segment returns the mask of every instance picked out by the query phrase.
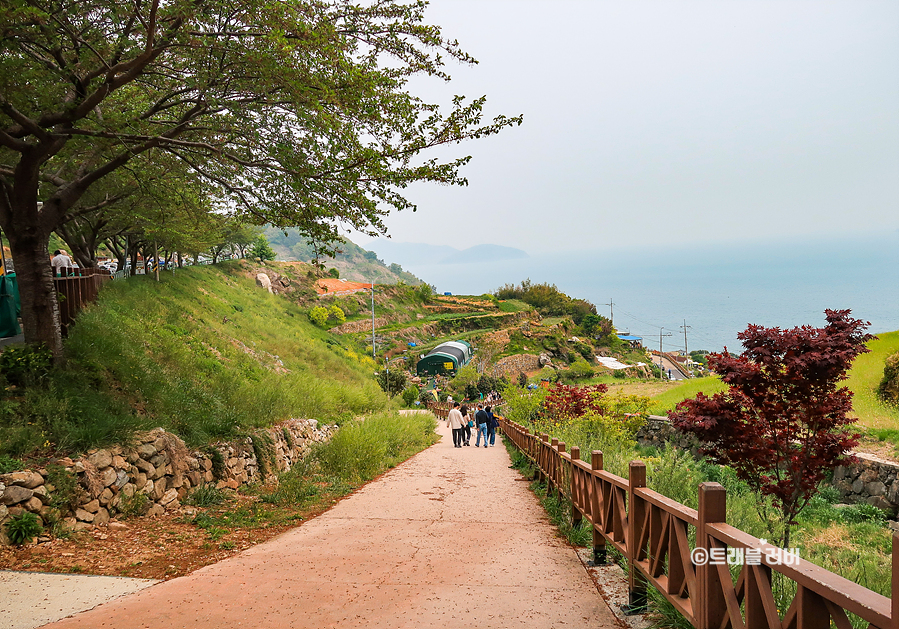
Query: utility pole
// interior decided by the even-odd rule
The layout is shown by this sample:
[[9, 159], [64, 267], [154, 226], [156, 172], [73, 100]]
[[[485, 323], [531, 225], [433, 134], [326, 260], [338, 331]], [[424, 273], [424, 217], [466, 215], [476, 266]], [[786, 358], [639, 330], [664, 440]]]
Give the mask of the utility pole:
[[606, 305], [610, 307], [610, 324], [611, 322], [613, 326], [614, 324], [613, 309], [614, 304], [612, 298], [610, 298], [610, 302], [602, 305]]
[[664, 369], [662, 359], [662, 336], [668, 337], [672, 336], [672, 333], [663, 334], [662, 331], [664, 328], [660, 326], [659, 341], [659, 353], [660, 365], [659, 363], [660, 371], [660, 379], [662, 379], [664, 375]]
[[684, 334], [684, 338], [685, 356], [688, 356], [687, 337], [687, 330], [691, 328], [693, 326], [687, 326], [684, 318], [684, 323], [681, 327], [682, 330], [683, 328]]
[[[684, 334], [684, 346], [685, 350], [684, 351], [685, 359], [689, 359], [688, 347], [687, 342], [687, 330], [693, 326], [687, 326], [684, 318], [684, 323], [682, 327]], [[692, 375], [692, 370], [690, 370], [690, 374]], [[689, 364], [685, 362], [685, 365]]]
[[376, 360], [375, 322], [374, 297], [374, 282], [372, 278], [371, 287], [371, 305], [372, 327], [372, 350], [373, 360]]

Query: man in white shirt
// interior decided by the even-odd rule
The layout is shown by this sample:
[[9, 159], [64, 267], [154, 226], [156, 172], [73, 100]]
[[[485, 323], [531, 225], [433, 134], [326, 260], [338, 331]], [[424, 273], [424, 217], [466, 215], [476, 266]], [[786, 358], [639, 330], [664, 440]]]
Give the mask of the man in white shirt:
[[447, 426], [452, 428], [453, 443], [455, 447], [462, 447], [463, 436], [462, 438], [465, 421], [459, 409], [459, 403], [454, 401], [453, 407], [449, 412], [447, 418]]
[[51, 260], [51, 265], [54, 272], [54, 276], [67, 274], [66, 269], [71, 268], [74, 266], [71, 259], [68, 255], [65, 250], [55, 250], [54, 256]]

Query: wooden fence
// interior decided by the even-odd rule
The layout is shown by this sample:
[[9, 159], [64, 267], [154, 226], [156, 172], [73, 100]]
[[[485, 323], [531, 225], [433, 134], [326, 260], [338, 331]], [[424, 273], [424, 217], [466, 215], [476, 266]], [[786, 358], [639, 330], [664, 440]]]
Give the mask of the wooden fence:
[[63, 333], [67, 334], [69, 326], [86, 303], [96, 300], [101, 286], [113, 278], [108, 270], [96, 268], [69, 268], [61, 270], [64, 275], [53, 278], [59, 302], [60, 320]]
[[[899, 531], [893, 534], [892, 569], [892, 600], [758, 539], [725, 523], [726, 493], [720, 483], [700, 483], [698, 510], [691, 509], [646, 487], [646, 466], [640, 461], [631, 461], [627, 480], [603, 470], [603, 453], [593, 450], [590, 462], [583, 461], [577, 446], [566, 452], [566, 444], [531, 432], [519, 425], [499, 417], [501, 431], [536, 465], [538, 477], [547, 483], [548, 490], [571, 500], [573, 520], [586, 520], [592, 525], [594, 563], [605, 563], [606, 547], [611, 546], [627, 559], [631, 608], [645, 607], [647, 586], [653, 586], [698, 629], [831, 629], [853, 629], [847, 611], [868, 622], [868, 629], [899, 629], [899, 541]], [[779, 573], [796, 584], [796, 592], [788, 608], [779, 610], [772, 590], [772, 572]], [[736, 578], [732, 577], [729, 562], [742, 565]], [[438, 415], [445, 416], [444, 408], [434, 408]], [[693, 532], [696, 543], [689, 543]]]

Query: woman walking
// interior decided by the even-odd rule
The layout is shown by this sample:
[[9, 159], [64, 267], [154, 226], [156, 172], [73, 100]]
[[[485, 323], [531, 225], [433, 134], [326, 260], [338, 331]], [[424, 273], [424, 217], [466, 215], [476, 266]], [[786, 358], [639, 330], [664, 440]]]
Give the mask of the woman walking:
[[465, 421], [462, 414], [459, 409], [459, 403], [454, 401], [453, 407], [449, 412], [447, 418], [447, 427], [451, 428], [452, 430], [453, 441], [454, 447], [461, 447], [463, 439], [463, 428]]
[[471, 429], [473, 425], [473, 420], [469, 413], [467, 405], [462, 404], [460, 411], [464, 421], [463, 430], [464, 446], [470, 446]]

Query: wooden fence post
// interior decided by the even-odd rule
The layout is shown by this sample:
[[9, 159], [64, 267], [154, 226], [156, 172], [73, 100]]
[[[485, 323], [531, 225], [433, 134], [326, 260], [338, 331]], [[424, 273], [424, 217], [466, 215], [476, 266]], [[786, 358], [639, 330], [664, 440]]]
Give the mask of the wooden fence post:
[[891, 629], [899, 629], [899, 531], [894, 531], [892, 538], [892, 569], [891, 573], [892, 577], [891, 592]]
[[564, 496], [563, 488], [564, 480], [564, 460], [561, 455], [566, 452], [566, 442], [558, 442], [558, 451], [555, 457], [555, 469], [554, 471], [556, 479], [555, 485], [556, 489], [557, 499], [561, 502]]
[[642, 613], [647, 607], [647, 587], [646, 580], [636, 567], [639, 553], [638, 542], [638, 529], [642, 525], [645, 514], [646, 507], [643, 501], [636, 499], [635, 494], [636, 489], [646, 487], [646, 465], [640, 461], [630, 461], [629, 466], [629, 482], [628, 491], [626, 548], [627, 552], [628, 568], [629, 604], [622, 606], [622, 610], [628, 615]]
[[591, 454], [591, 468], [593, 472], [590, 477], [591, 489], [591, 513], [593, 520], [593, 529], [592, 533], [593, 543], [593, 566], [606, 565], [607, 561], [605, 536], [600, 532], [603, 525], [603, 518], [602, 491], [601, 484], [594, 472], [603, 470], [603, 452], [594, 449]]
[[549, 442], [549, 436], [543, 432], [540, 437], [540, 442], [537, 443], [537, 455], [536, 459], [538, 476], [537, 480], [540, 482], [545, 482], [549, 484], [545, 469], [547, 445]]
[[[726, 518], [726, 491], [720, 484], [713, 482], [704, 482], [699, 485], [698, 506], [698, 518], [696, 540], [696, 550], [705, 549], [705, 562], [695, 567], [699, 592], [689, 594], [698, 608], [695, 613], [698, 623], [697, 629], [718, 629], [727, 613], [727, 606], [722, 585], [716, 566], [710, 564], [709, 553], [712, 547], [707, 530], [707, 524], [725, 522]], [[732, 587], [729, 582], [725, 587]]]
[[570, 453], [571, 462], [570, 475], [570, 493], [572, 505], [571, 515], [573, 528], [579, 526], [582, 521], [582, 513], [578, 506], [582, 500], [582, 488], [578, 482], [579, 475], [576, 469], [576, 462], [580, 460], [580, 448], [577, 446], [572, 446]]

